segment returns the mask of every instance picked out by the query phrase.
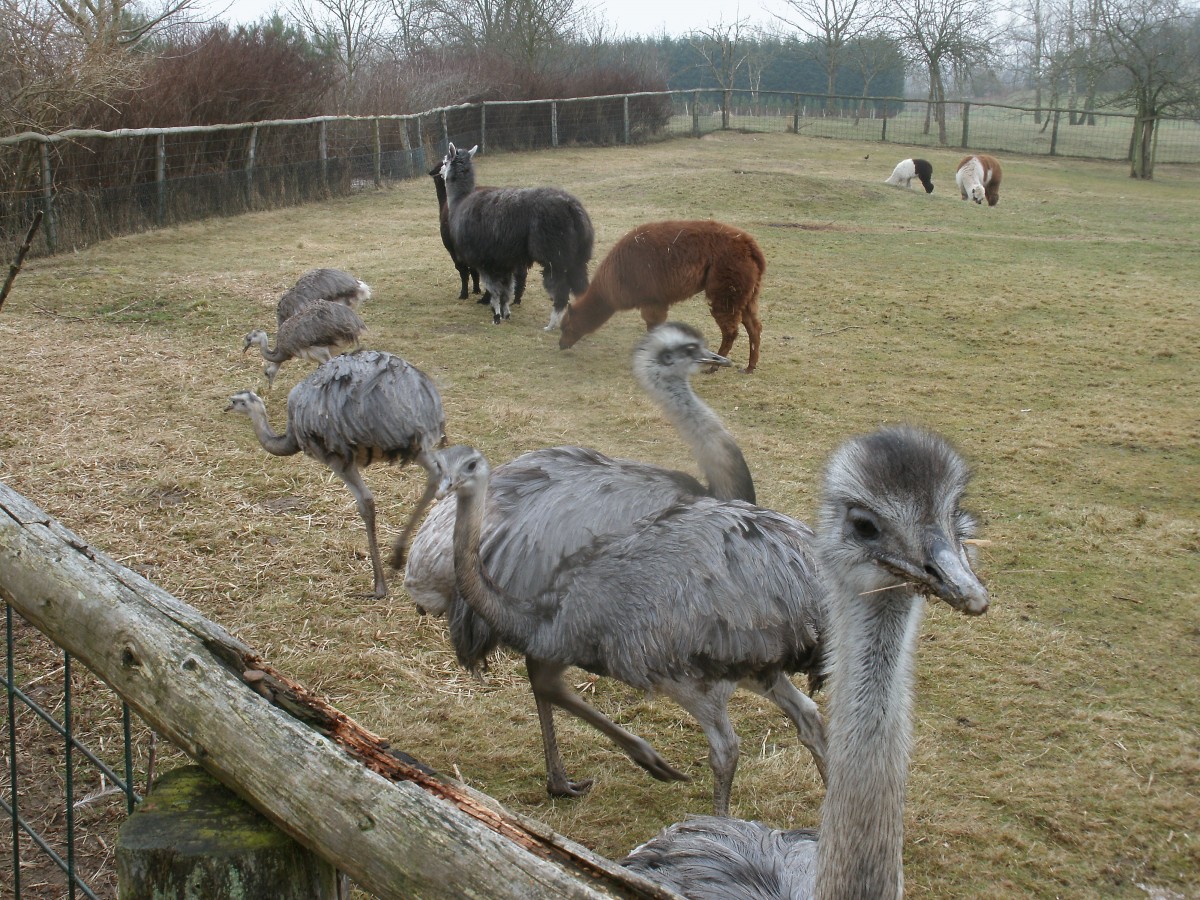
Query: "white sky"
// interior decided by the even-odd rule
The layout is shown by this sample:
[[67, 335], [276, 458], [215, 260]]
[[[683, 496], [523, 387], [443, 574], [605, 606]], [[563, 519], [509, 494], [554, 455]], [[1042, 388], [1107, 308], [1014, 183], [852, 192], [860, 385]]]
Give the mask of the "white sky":
[[[776, 21], [766, 10], [784, 12], [787, 8], [783, 0], [749, 0], [745, 2], [722, 0], [595, 0], [590, 4], [585, 1], [584, 6], [605, 18], [614, 28], [617, 35], [656, 36], [664, 30], [671, 35], [678, 35], [721, 22], [727, 24], [746, 18], [752, 24], [773, 25]], [[210, 0], [208, 7], [214, 14], [228, 6], [228, 11], [219, 17], [233, 23], [248, 23], [258, 20], [271, 10], [285, 5], [287, 0]]]

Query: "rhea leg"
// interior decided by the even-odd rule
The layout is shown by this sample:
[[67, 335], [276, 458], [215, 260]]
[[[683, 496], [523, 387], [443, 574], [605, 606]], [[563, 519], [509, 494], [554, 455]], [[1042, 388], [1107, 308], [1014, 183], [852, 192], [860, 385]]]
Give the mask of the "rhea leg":
[[826, 744], [824, 724], [816, 703], [796, 687], [789, 678], [781, 674], [773, 682], [745, 681], [744, 686], [775, 703], [793, 723], [797, 730], [799, 740], [811, 753], [823, 782], [827, 782], [825, 760]]
[[[541, 703], [552, 704], [592, 725], [611, 739], [637, 764], [659, 781], [690, 780], [688, 776], [673, 768], [643, 739], [625, 730], [585, 702], [566, 686], [562, 676], [567, 667], [558, 663], [526, 657], [527, 669], [532, 690], [539, 703], [539, 715], [543, 728], [543, 739], [546, 756], [549, 792], [553, 794], [556, 786], [585, 784], [566, 779], [554, 734], [552, 718], [548, 706], [543, 718]], [[557, 785], [553, 783], [556, 769], [562, 779]]]
[[418, 522], [438, 492], [442, 475], [442, 468], [434, 453], [422, 450], [415, 459], [427, 471], [427, 478], [424, 491], [401, 533], [394, 542], [390, 563], [393, 569], [400, 569], [404, 567], [406, 554], [411, 536]]
[[660, 686], [662, 690], [673, 698], [697, 720], [705, 734], [709, 745], [709, 763], [714, 775], [713, 814], [717, 816], [728, 816], [732, 784], [738, 761], [740, 742], [728, 714], [728, 702], [737, 686], [732, 682], [719, 682], [701, 685], [690, 682], [676, 682]]
[[388, 590], [379, 552], [376, 536], [375, 506], [373, 496], [363, 480], [356, 465], [352, 464], [342, 469], [335, 469], [354, 496], [359, 513], [366, 527], [370, 554], [374, 575], [374, 596], [381, 599], [387, 596]]

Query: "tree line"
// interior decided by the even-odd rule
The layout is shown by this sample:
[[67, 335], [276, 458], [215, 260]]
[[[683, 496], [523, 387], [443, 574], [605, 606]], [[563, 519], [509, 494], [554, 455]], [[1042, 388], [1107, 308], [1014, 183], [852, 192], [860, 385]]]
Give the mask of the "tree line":
[[929, 99], [929, 124], [947, 142], [944, 101], [1015, 93], [1036, 109], [1066, 106], [1072, 123], [1087, 126], [1096, 110], [1117, 108], [1134, 112], [1138, 123], [1131, 144], [1134, 175], [1151, 177], [1155, 122], [1163, 114], [1200, 116], [1200, 13], [1195, 0], [1020, 0], [1002, 12], [983, 0], [787, 0], [783, 13], [755, 26], [746, 18], [708, 23], [680, 36], [625, 37], [577, 0], [283, 0], [278, 10], [255, 24], [235, 27], [203, 18], [199, 0], [0, 0], [0, 134], [82, 127], [106, 128], [187, 125], [317, 115], [409, 112], [466, 102], [582, 96], [674, 89], [736, 89], [861, 96], [905, 96]]

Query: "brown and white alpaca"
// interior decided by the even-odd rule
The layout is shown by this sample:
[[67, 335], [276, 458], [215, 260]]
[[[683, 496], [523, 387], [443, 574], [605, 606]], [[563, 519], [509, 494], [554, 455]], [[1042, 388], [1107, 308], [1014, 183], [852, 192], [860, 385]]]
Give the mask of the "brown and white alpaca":
[[570, 348], [582, 337], [599, 329], [616, 311], [638, 309], [649, 330], [666, 321], [668, 307], [703, 291], [723, 337], [717, 354], [726, 357], [743, 325], [750, 341], [749, 362], [743, 371], [751, 374], [758, 364], [761, 334], [758, 300], [766, 260], [754, 237], [737, 227], [710, 220], [684, 220], [648, 223], [631, 230], [616, 243], [595, 271], [588, 289], [568, 306], [561, 323], [560, 349]]
[[980, 205], [986, 197], [989, 206], [994, 206], [998, 203], [1002, 171], [999, 161], [993, 156], [981, 154], [964, 157], [959, 163], [956, 174], [956, 181], [963, 200], [970, 199]]

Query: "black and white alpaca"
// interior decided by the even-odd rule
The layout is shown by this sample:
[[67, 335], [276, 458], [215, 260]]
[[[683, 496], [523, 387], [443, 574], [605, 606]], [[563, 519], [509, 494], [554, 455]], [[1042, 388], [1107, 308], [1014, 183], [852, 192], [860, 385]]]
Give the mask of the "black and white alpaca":
[[934, 189], [932, 178], [932, 166], [930, 162], [924, 159], [916, 158], [909, 158], [898, 163], [890, 176], [884, 181], [887, 184], [911, 189], [911, 183], [914, 178], [920, 181], [926, 193], [932, 193]]
[[[474, 293], [480, 293], [479, 275], [477, 271], [461, 261], [455, 249], [450, 230], [446, 187], [442, 172], [442, 164], [440, 163], [428, 173], [433, 179], [439, 206], [439, 222], [441, 239], [461, 279], [461, 288], [459, 299], [467, 299], [469, 295], [468, 287], [472, 284]], [[512, 305], [519, 305], [524, 292], [527, 275], [527, 266], [523, 265], [514, 272], [515, 286]], [[484, 292], [477, 302], [484, 305], [490, 305], [491, 299], [490, 293]], [[493, 188], [477, 187], [476, 191], [487, 191]]]
[[478, 147], [463, 151], [451, 143], [441, 171], [446, 184], [451, 238], [460, 259], [479, 272], [482, 285], [490, 293], [494, 324], [508, 318], [514, 293], [514, 276], [519, 269], [535, 262], [542, 264], [544, 286], [554, 302], [547, 330], [556, 328], [572, 295], [582, 294], [588, 287], [587, 267], [594, 245], [594, 230], [589, 217], [579, 200], [567, 192], [552, 187], [476, 189], [473, 159]]

